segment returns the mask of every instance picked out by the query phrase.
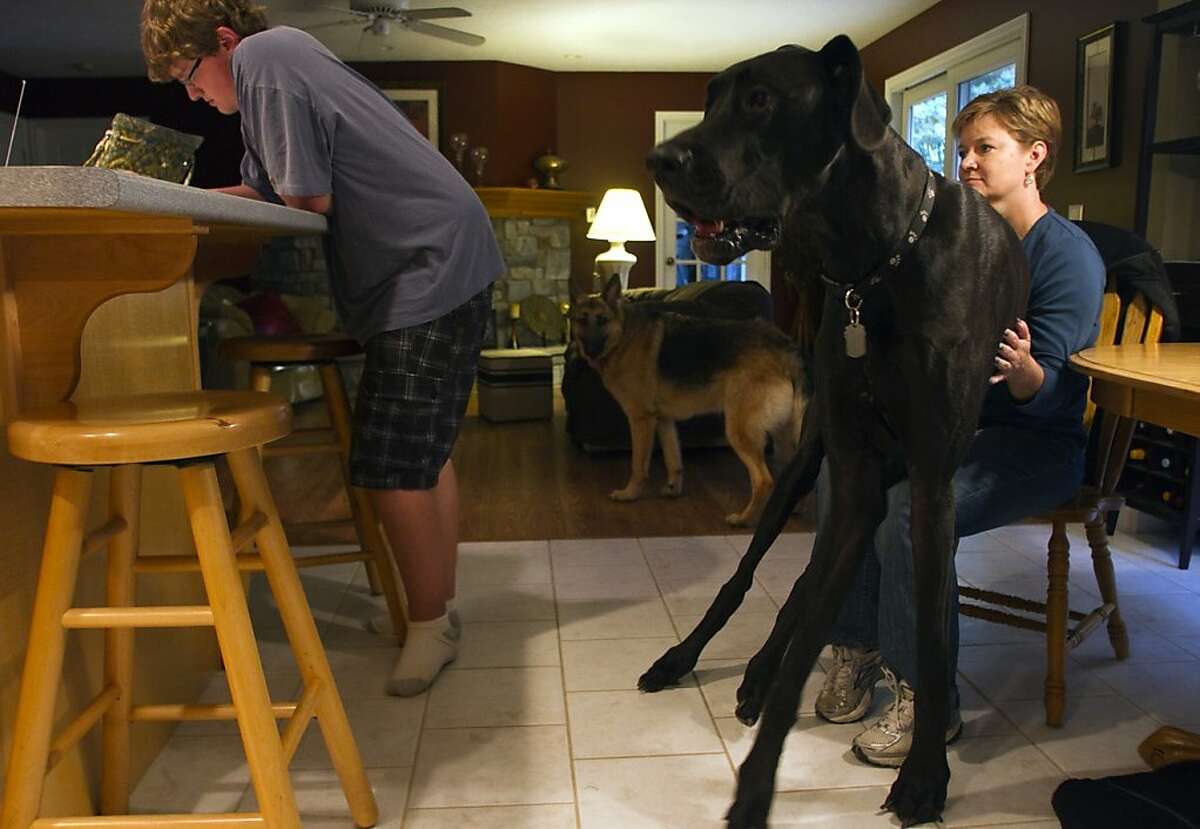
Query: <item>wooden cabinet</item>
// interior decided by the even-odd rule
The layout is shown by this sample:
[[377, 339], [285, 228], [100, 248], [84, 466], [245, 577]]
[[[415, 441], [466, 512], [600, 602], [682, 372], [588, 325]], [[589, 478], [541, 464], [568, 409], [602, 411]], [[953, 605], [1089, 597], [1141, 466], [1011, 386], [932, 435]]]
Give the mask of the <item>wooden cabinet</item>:
[[[1162, 252], [1180, 310], [1185, 340], [1200, 341], [1200, 171], [1200, 36], [1200, 0], [1192, 0], [1144, 18], [1143, 24], [1153, 28], [1154, 42], [1145, 98], [1134, 230]], [[1200, 488], [1197, 484], [1200, 450], [1195, 437], [1139, 423], [1120, 487], [1131, 507], [1168, 520], [1180, 527], [1180, 568], [1187, 568], [1200, 522]]]
[[1134, 230], [1160, 249], [1165, 260], [1200, 260], [1200, 235], [1194, 231], [1200, 215], [1200, 36], [1200, 0], [1191, 1], [1147, 17], [1143, 22], [1154, 29], [1154, 45], [1147, 80]]

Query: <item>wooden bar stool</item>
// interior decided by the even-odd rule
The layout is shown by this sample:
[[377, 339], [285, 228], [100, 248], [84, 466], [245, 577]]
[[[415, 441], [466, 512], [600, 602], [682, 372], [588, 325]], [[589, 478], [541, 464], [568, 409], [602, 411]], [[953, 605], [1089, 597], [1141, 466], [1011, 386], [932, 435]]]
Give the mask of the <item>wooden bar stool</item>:
[[[259, 391], [270, 391], [272, 369], [277, 366], [315, 365], [319, 371], [330, 428], [298, 429], [292, 434], [302, 440], [262, 447], [264, 457], [329, 452], [339, 456], [344, 486], [360, 548], [354, 552], [297, 558], [297, 565], [301, 567], [357, 561], [365, 563], [372, 594], [384, 594], [397, 638], [403, 643], [406, 631], [405, 608], [388, 547], [373, 506], [366, 491], [350, 484], [349, 465], [351, 434], [351, 414], [343, 380], [336, 359], [363, 353], [357, 340], [341, 334], [288, 336], [253, 336], [227, 339], [220, 344], [220, 352], [226, 359], [250, 362], [250, 388]], [[349, 521], [288, 523], [285, 530], [345, 525]]]
[[[0, 829], [64, 827], [231, 826], [300, 827], [299, 817], [287, 767], [311, 717], [316, 716], [357, 826], [373, 826], [377, 808], [262, 469], [257, 447], [289, 433], [291, 410], [278, 395], [232, 391], [155, 394], [62, 403], [26, 412], [8, 424], [9, 449], [16, 457], [57, 467], [0, 816]], [[128, 816], [130, 722], [236, 718], [261, 812], [252, 814]], [[214, 626], [232, 695], [232, 705], [133, 705], [132, 694], [134, 628]], [[265, 569], [304, 682], [298, 701], [271, 704], [238, 569]], [[141, 464], [177, 465], [197, 556], [138, 556]], [[46, 773], [92, 726], [104, 722], [100, 812], [111, 817], [37, 819]], [[51, 738], [63, 663], [67, 629], [105, 628], [104, 688], [67, 727]], [[134, 604], [134, 573], [199, 569], [207, 591], [208, 606], [139, 607]], [[80, 558], [107, 547], [107, 607], [72, 607]], [[228, 461], [246, 518], [230, 533], [213, 464], [217, 455]], [[96, 467], [111, 468], [108, 520], [89, 534], [84, 526]], [[253, 541], [259, 555], [237, 554]], [[287, 719], [281, 736], [274, 718]]]

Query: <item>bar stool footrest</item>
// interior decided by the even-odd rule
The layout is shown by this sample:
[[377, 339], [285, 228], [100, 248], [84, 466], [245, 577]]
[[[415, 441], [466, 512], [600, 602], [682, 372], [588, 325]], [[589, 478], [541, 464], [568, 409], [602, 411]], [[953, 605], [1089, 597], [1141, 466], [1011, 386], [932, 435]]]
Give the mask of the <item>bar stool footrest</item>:
[[137, 607], [102, 607], [76, 608], [68, 610], [62, 615], [62, 625], [69, 629], [126, 628], [210, 627], [214, 625], [213, 610], [208, 606], [141, 606]]
[[294, 711], [289, 720], [282, 735], [282, 743], [285, 764], [290, 765], [302, 737], [309, 723], [314, 716], [319, 696], [327, 691], [320, 681], [313, 679], [305, 688], [300, 698], [294, 706]]
[[317, 441], [301, 443], [272, 444], [262, 447], [262, 454], [264, 458], [313, 454], [341, 453], [341, 445], [334, 441]]
[[[199, 564], [194, 556], [180, 555], [182, 556], [149, 556], [140, 558], [134, 566], [135, 572], [141, 574], [153, 574], [195, 572], [199, 571]], [[369, 553], [360, 550], [344, 552], [295, 557], [295, 566], [299, 569], [303, 568], [335, 564], [353, 563], [374, 560]], [[261, 572], [266, 568], [259, 554], [240, 554], [236, 556], [238, 570], [245, 572]]]
[[109, 684], [52, 740], [47, 765], [47, 773], [54, 768], [64, 755], [106, 714], [108, 710], [119, 698], [120, 690], [116, 685]]
[[128, 525], [124, 518], [114, 517], [87, 535], [84, 540], [82, 554], [85, 557], [103, 548], [116, 536], [128, 529]]
[[35, 820], [31, 825], [31, 829], [156, 829], [160, 827], [177, 827], [181, 829], [250, 829], [267, 825], [261, 813], [230, 813], [222, 814], [134, 815], [43, 818]]
[[[132, 706], [130, 720], [142, 722], [235, 720], [237, 715], [235, 707], [230, 703], [222, 704], [165, 704]], [[276, 719], [284, 719], [293, 715], [298, 704], [294, 702], [284, 702], [271, 704], [272, 713]]]
[[297, 530], [322, 530], [341, 529], [354, 526], [353, 518], [342, 518], [338, 519], [321, 520], [300, 522], [288, 522], [284, 524], [285, 532]]

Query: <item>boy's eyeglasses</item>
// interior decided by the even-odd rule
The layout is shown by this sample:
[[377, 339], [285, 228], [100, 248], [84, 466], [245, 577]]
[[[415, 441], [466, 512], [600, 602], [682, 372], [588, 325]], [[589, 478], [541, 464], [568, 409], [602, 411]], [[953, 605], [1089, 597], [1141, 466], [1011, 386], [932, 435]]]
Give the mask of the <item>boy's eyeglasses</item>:
[[193, 78], [204, 56], [201, 56], [196, 58], [185, 76], [179, 79], [179, 82], [186, 87], [192, 85]]

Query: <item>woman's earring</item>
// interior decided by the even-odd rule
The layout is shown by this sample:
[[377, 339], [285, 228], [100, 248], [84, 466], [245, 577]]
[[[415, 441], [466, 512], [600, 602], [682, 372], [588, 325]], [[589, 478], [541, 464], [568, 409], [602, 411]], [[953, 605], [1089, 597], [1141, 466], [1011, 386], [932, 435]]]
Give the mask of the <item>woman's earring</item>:
[[1027, 188], [1033, 185], [1034, 181], [1034, 177], [1031, 173], [1027, 173], [1023, 181], [1023, 185]]

